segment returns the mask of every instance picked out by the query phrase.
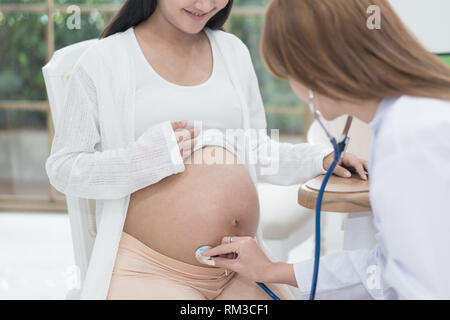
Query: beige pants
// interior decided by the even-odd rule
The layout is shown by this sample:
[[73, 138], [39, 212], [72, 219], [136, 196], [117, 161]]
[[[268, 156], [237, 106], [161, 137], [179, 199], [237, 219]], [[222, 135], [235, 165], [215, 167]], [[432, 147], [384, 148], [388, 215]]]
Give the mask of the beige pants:
[[[272, 299], [256, 283], [233, 272], [226, 274], [223, 268], [204, 267], [188, 264], [158, 253], [127, 233], [123, 231], [111, 280], [107, 299], [140, 299], [163, 300], [248, 300], [268, 300]], [[265, 284], [282, 300], [290, 300], [295, 299], [285, 284]]]

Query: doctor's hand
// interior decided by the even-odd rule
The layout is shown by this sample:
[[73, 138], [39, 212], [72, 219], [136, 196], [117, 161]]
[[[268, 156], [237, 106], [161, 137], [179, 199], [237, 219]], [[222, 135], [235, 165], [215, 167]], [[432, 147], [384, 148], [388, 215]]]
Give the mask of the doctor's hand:
[[[279, 262], [274, 263], [266, 256], [255, 239], [251, 237], [241, 237], [233, 236], [230, 244], [230, 237], [227, 236], [222, 239], [222, 244], [213, 248], [208, 249], [203, 252], [203, 256], [209, 256], [211, 263], [207, 264], [214, 266], [227, 269], [238, 273], [246, 278], [256, 282], [277, 283], [285, 283], [297, 287], [297, 285], [293, 269], [293, 265], [285, 263]], [[231, 257], [226, 258], [222, 256]]]
[[[368, 161], [359, 158], [352, 154], [347, 152], [342, 159], [340, 159], [333, 172], [335, 175], [348, 178], [352, 176], [350, 170], [353, 172], [357, 172], [362, 180], [367, 180], [367, 176], [365, 172], [368, 172]], [[334, 160], [334, 152], [333, 152], [323, 158], [323, 167], [326, 171], [330, 168]]]

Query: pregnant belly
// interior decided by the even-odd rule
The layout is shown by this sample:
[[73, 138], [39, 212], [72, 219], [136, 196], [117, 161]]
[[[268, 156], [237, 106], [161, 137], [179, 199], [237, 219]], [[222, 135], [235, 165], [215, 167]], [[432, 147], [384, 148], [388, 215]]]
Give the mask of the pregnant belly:
[[[192, 153], [189, 161], [185, 161], [185, 171], [165, 178], [154, 184], [135, 192], [131, 195], [130, 202], [124, 227], [124, 231], [136, 238], [151, 248], [165, 255], [187, 263], [202, 266], [194, 257], [195, 250], [202, 245], [216, 246], [220, 243], [223, 236], [233, 235], [238, 236], [255, 236], [259, 218], [259, 204], [257, 192], [249, 175], [243, 164], [237, 163], [236, 157], [226, 149], [219, 146], [207, 146]], [[229, 162], [230, 157], [235, 159], [233, 163]], [[198, 159], [209, 159], [200, 163]]]

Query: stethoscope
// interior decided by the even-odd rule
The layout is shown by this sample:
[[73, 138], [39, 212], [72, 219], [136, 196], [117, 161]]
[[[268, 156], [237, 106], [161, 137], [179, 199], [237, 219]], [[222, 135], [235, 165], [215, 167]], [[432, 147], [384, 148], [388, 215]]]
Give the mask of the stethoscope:
[[314, 267], [310, 296], [310, 300], [314, 300], [316, 291], [320, 258], [320, 221], [322, 200], [325, 189], [329, 179], [340, 159], [344, 157], [350, 139], [348, 134], [353, 118], [352, 116], [348, 116], [346, 122], [344, 129], [338, 142], [333, 136], [332, 136], [323, 123], [321, 113], [314, 107], [314, 94], [311, 89], [309, 92], [309, 107], [315, 118], [325, 132], [334, 149], [334, 159], [323, 180], [318, 195], [316, 203], [315, 226], [315, 244]]
[[[314, 265], [311, 290], [310, 295], [310, 300], [314, 300], [316, 291], [318, 276], [320, 257], [320, 222], [322, 201], [324, 192], [329, 179], [340, 159], [344, 157], [350, 139], [348, 134], [353, 118], [354, 117], [348, 115], [344, 129], [338, 142], [334, 137], [333, 137], [325, 126], [321, 113], [315, 108], [314, 101], [314, 94], [311, 89], [309, 92], [309, 107], [315, 118], [326, 134], [334, 149], [334, 159], [323, 180], [319, 191], [316, 203], [315, 224], [315, 244]], [[201, 253], [208, 248], [212, 248], [209, 246], [202, 246], [196, 250], [196, 259], [203, 263], [207, 263], [204, 260], [208, 259], [208, 257], [202, 256]], [[279, 300], [281, 299], [263, 283], [257, 282], [258, 285], [274, 300]]]
[[[344, 157], [346, 151], [350, 140], [348, 134], [353, 118], [354, 117], [348, 115], [344, 129], [338, 141], [332, 136], [324, 124], [323, 118], [320, 112], [315, 108], [314, 101], [314, 94], [311, 89], [309, 92], [309, 107], [315, 118], [326, 134], [334, 150], [334, 159], [323, 180], [319, 191], [316, 203], [315, 224], [315, 244], [314, 265], [311, 290], [310, 293], [310, 300], [314, 300], [317, 286], [320, 257], [320, 231], [321, 224], [320, 222], [322, 201], [324, 192], [329, 179], [340, 159]], [[258, 283], [269, 296], [275, 300], [280, 300], [264, 283]]]

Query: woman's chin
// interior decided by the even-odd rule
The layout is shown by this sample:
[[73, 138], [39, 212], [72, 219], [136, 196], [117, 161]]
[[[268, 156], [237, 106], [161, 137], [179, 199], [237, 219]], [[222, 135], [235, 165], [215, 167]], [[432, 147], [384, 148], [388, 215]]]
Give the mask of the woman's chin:
[[333, 114], [321, 112], [323, 118], [328, 121], [332, 121], [342, 116], [344, 114], [331, 113]]
[[204, 25], [202, 24], [200, 25], [188, 25], [182, 26], [181, 30], [185, 33], [193, 35], [200, 33], [204, 28]]
[[205, 27], [208, 21], [205, 17], [205, 21], [193, 21], [188, 19], [184, 20], [183, 18], [182, 22], [178, 26], [179, 29], [185, 33], [193, 35], [200, 33]]

